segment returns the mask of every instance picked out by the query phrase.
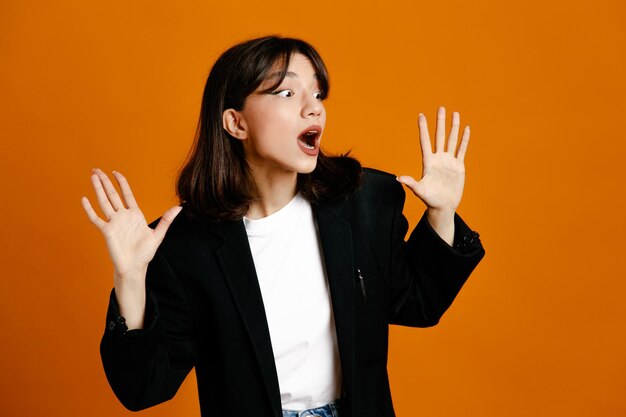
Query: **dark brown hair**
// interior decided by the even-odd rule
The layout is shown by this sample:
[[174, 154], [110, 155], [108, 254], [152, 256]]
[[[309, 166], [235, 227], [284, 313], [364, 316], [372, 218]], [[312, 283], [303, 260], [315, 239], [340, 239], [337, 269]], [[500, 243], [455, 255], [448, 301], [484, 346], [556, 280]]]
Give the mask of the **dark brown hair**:
[[[193, 146], [187, 159], [178, 176], [177, 193], [180, 203], [185, 205], [192, 217], [207, 217], [214, 220], [241, 219], [248, 210], [251, 203], [258, 198], [255, 184], [249, 169], [241, 142], [231, 136], [222, 127], [222, 113], [229, 108], [241, 110], [247, 97], [258, 88], [276, 65], [280, 66], [279, 77], [266, 91], [274, 90], [285, 79], [291, 56], [295, 53], [303, 54], [310, 60], [316, 71], [323, 99], [327, 97], [329, 88], [327, 69], [317, 51], [308, 43], [299, 39], [270, 36], [250, 40], [236, 45], [223, 53], [213, 65], [204, 89], [200, 115]], [[344, 198], [361, 184], [361, 164], [355, 159], [346, 155], [329, 156], [319, 152], [316, 167], [310, 174], [298, 174], [297, 186], [304, 198], [312, 202]]]

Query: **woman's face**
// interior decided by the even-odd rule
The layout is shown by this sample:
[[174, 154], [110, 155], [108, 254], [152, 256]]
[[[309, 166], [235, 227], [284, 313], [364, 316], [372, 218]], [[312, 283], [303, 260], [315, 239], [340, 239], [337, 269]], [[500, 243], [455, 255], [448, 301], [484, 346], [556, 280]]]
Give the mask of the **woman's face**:
[[270, 76], [260, 85], [258, 89], [246, 98], [243, 108], [240, 112], [242, 126], [246, 133], [243, 142], [245, 153], [251, 167], [255, 173], [273, 174], [278, 173], [309, 173], [315, 168], [322, 134], [325, 126], [326, 114], [322, 101], [323, 93], [320, 88], [313, 66], [307, 57], [301, 54], [295, 54], [291, 57], [286, 77], [276, 89], [268, 93], [261, 92], [275, 82], [277, 73], [270, 70]]

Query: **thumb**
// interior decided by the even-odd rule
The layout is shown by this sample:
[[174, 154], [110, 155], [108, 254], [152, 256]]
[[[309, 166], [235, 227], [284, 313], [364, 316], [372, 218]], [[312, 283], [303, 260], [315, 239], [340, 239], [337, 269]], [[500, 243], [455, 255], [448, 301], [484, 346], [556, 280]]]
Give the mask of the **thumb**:
[[162, 242], [169, 227], [175, 218], [182, 210], [182, 206], [174, 206], [167, 210], [162, 216], [159, 222], [154, 230], [155, 238], [160, 242]]
[[419, 197], [421, 194], [422, 189], [421, 184], [420, 182], [416, 181], [413, 177], [409, 176], [400, 176], [396, 178], [398, 182], [399, 182], [407, 186], [415, 195]]

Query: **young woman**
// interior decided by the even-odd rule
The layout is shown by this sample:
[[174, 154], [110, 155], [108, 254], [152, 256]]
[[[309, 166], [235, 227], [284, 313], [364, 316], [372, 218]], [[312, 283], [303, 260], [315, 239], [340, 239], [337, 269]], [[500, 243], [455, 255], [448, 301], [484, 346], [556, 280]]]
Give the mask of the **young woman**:
[[[478, 237], [456, 213], [464, 185], [464, 160], [470, 133], [466, 126], [459, 144], [459, 113], [452, 113], [452, 126], [445, 149], [445, 109], [439, 108], [433, 153], [424, 115], [418, 116], [424, 169], [421, 181], [362, 168], [356, 160], [347, 156], [331, 157], [320, 151], [326, 119], [324, 103], [329, 88], [327, 71], [318, 53], [308, 43], [292, 38], [266, 37], [243, 42], [227, 50], [214, 64], [205, 87], [198, 130], [192, 151], [178, 178], [177, 191], [181, 203], [148, 226], [123, 175], [114, 171], [121, 195], [103, 171], [94, 168], [91, 178], [105, 221], [98, 216], [85, 196], [81, 201], [90, 220], [103, 233], [114, 268], [115, 288], [111, 293], [101, 354], [107, 378], [120, 401], [130, 410], [143, 409], [172, 398], [189, 371], [195, 366], [202, 416], [394, 416], [386, 368], [389, 324], [423, 327], [435, 325], [485, 253]], [[408, 223], [402, 213], [405, 195], [401, 182], [426, 204], [427, 210], [405, 243]]]

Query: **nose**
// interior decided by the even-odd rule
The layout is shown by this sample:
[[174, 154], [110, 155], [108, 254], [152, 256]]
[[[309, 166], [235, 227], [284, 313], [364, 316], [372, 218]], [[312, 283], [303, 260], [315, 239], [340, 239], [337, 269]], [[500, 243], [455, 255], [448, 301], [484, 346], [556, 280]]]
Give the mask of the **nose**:
[[306, 95], [302, 109], [302, 117], [307, 118], [313, 117], [318, 118], [320, 117], [322, 113], [324, 108], [323, 103], [319, 99], [314, 96], [314, 93]]

